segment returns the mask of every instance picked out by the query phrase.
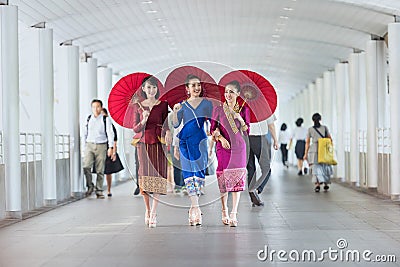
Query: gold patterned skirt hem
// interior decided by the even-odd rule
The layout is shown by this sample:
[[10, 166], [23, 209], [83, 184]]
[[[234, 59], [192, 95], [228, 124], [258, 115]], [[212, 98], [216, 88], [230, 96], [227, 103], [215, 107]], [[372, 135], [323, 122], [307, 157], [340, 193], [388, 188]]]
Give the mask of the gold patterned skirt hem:
[[164, 177], [148, 176], [139, 176], [139, 184], [140, 190], [143, 194], [144, 192], [148, 193], [163, 194], [167, 194], [167, 179], [163, 178]]

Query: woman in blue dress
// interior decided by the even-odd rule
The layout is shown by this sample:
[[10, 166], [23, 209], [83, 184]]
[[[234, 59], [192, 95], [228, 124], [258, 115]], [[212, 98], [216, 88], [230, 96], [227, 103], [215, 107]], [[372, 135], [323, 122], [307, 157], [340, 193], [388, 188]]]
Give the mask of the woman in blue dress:
[[189, 97], [186, 101], [176, 104], [173, 109], [174, 113], [173, 118], [174, 127], [177, 128], [183, 122], [183, 127], [178, 135], [181, 165], [183, 178], [191, 201], [191, 206], [189, 210], [189, 225], [202, 225], [202, 220], [201, 211], [199, 207], [199, 197], [201, 194], [201, 189], [204, 185], [205, 181], [205, 174], [208, 163], [207, 135], [204, 129], [204, 122], [212, 117], [212, 103], [202, 97], [202, 91], [200, 78], [191, 74], [187, 76], [185, 83], [185, 88]]

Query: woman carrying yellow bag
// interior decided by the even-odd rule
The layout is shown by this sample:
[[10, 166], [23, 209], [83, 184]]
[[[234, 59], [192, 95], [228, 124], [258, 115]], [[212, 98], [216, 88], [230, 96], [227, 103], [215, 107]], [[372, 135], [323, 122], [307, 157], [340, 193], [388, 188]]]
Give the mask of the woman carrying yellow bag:
[[[318, 161], [318, 140], [325, 138], [322, 141], [326, 138], [330, 139], [332, 141], [328, 128], [320, 123], [321, 119], [321, 115], [319, 113], [315, 113], [312, 117], [313, 123], [314, 121], [314, 126], [309, 128], [307, 134], [305, 151], [304, 160], [308, 160], [311, 168], [313, 177], [313, 181], [315, 184], [315, 192], [320, 192], [320, 185], [323, 184], [324, 186], [323, 188], [326, 192], [329, 188], [330, 178], [333, 172], [332, 165], [324, 163], [319, 163], [322, 161]], [[310, 140], [312, 140], [311, 146], [310, 144]], [[322, 155], [319, 157], [322, 158], [321, 156], [326, 156]]]

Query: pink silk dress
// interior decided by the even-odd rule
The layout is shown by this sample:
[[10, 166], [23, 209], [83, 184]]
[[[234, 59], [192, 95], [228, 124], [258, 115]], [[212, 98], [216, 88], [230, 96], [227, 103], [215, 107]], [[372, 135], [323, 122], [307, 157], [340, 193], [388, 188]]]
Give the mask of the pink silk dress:
[[226, 102], [223, 105], [215, 107], [213, 110], [211, 125], [211, 134], [218, 128], [221, 134], [230, 144], [230, 149], [223, 148], [221, 142], [217, 142], [216, 147], [216, 153], [218, 162], [218, 166], [216, 171], [220, 193], [244, 191], [245, 185], [245, 181], [247, 174], [246, 167], [247, 163], [246, 150], [246, 143], [244, 137], [248, 135], [250, 124], [250, 113], [248, 108], [245, 105], [240, 112], [240, 114], [244, 120], [247, 126], [247, 130], [242, 132], [240, 123], [237, 119], [233, 119], [233, 115], [230, 114]]

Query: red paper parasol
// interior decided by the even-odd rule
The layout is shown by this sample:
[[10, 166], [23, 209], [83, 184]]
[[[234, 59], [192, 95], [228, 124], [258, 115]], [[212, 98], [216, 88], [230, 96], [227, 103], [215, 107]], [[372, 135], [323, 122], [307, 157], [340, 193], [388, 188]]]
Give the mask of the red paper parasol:
[[225, 85], [234, 80], [236, 80], [240, 83], [241, 87], [241, 91], [240, 98], [242, 98], [237, 100], [241, 106], [244, 105], [243, 101], [246, 102], [250, 109], [251, 117], [251, 122], [257, 122], [265, 120], [271, 116], [274, 112], [277, 106], [277, 96], [274, 88], [267, 79], [257, 73], [251, 71], [245, 70], [236, 70], [224, 75], [221, 79], [219, 83], [220, 89], [223, 96], [223, 101], [225, 101], [224, 93]]
[[[110, 93], [108, 100], [108, 106], [110, 115], [113, 119], [116, 122], [120, 125], [127, 128], [133, 128], [133, 104], [141, 101], [144, 99], [141, 95], [141, 85], [144, 78], [151, 76], [150, 74], [137, 72], [128, 75], [122, 78], [115, 84]], [[160, 94], [164, 93], [164, 88], [161, 82], [157, 78], [158, 82], [158, 86]]]
[[187, 75], [192, 74], [199, 77], [201, 82], [202, 88], [203, 96], [210, 100], [214, 100], [221, 101], [221, 95], [217, 85], [215, 81], [208, 73], [201, 69], [193, 66], [183, 66], [175, 69], [170, 73], [166, 79], [165, 84], [166, 94], [161, 97], [162, 100], [166, 100], [171, 108], [177, 103], [179, 103], [188, 98], [185, 87], [185, 82]]

